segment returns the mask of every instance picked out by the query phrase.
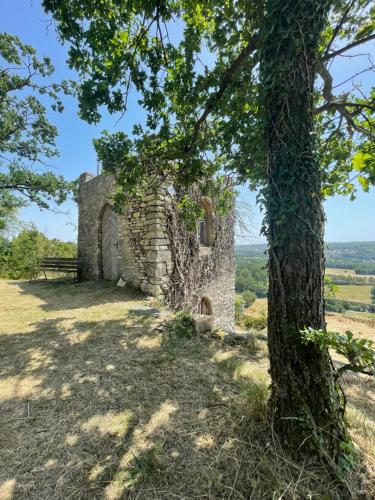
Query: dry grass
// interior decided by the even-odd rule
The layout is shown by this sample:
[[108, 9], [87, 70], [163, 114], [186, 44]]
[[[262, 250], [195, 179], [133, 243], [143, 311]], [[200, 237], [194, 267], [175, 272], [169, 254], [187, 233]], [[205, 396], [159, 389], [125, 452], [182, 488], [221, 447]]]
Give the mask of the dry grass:
[[361, 285], [339, 285], [336, 293], [335, 294], [335, 298], [348, 301], [354, 301], [371, 304], [371, 290], [374, 285], [359, 284]]
[[375, 276], [373, 275], [362, 274], [358, 274], [353, 270], [349, 269], [333, 268], [326, 267], [325, 270], [325, 274], [328, 275], [344, 276], [343, 275], [350, 277], [350, 276], [359, 277], [363, 277], [367, 279], [374, 278], [375, 278]]
[[266, 316], [267, 314], [267, 299], [265, 298], [257, 298], [251, 306], [244, 311], [245, 314], [251, 316], [259, 317], [260, 316]]
[[349, 479], [350, 493], [333, 481], [325, 471], [308, 464], [295, 464], [285, 455], [269, 429], [265, 418], [268, 393], [267, 361], [261, 350], [250, 351], [244, 347], [225, 349], [219, 340], [172, 338], [154, 327], [165, 318], [139, 295], [101, 283], [59, 285], [1, 282], [0, 332], [1, 336], [0, 373], [1, 426], [0, 441], [0, 499], [141, 499], [166, 498], [246, 499], [371, 497], [372, 487], [368, 470], [371, 466], [370, 454], [374, 445], [373, 383], [356, 376], [346, 381], [350, 399], [350, 418], [356, 440], [364, 450], [362, 470]]
[[326, 267], [325, 269], [325, 273], [328, 275], [332, 274], [335, 275], [341, 275], [354, 276], [356, 275], [354, 270], [351, 269], [335, 268]]

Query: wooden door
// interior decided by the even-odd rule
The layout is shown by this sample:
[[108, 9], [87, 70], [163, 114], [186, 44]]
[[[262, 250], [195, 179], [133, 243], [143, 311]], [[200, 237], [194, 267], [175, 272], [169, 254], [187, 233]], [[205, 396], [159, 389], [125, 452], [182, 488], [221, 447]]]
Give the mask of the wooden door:
[[104, 211], [102, 219], [102, 252], [103, 278], [106, 280], [117, 280], [119, 276], [118, 263], [118, 235], [117, 216], [110, 206], [107, 206]]

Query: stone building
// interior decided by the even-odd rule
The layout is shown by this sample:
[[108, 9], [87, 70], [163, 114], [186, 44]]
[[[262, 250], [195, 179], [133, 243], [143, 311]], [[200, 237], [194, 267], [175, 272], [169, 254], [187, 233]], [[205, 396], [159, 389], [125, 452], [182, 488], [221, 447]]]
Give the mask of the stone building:
[[95, 176], [84, 172], [79, 178], [79, 192], [78, 255], [81, 261], [81, 279], [125, 280], [126, 284], [141, 290], [146, 294], [163, 299], [171, 308], [188, 310], [194, 313], [213, 315], [213, 325], [228, 329], [234, 328], [234, 211], [217, 218], [210, 199], [205, 198], [201, 200], [205, 215], [197, 224], [198, 230], [189, 232], [178, 218], [174, 191], [164, 186], [148, 190], [142, 198], [129, 202], [122, 214], [115, 214], [110, 200], [115, 186], [115, 177], [109, 174]]

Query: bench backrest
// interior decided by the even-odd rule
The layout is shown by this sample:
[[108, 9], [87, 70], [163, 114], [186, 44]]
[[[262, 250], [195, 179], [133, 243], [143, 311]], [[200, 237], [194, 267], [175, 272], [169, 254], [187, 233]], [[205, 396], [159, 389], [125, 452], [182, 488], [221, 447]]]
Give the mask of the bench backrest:
[[77, 272], [79, 267], [79, 259], [77, 258], [53, 257], [49, 257], [42, 260], [41, 268], [44, 270], [73, 272]]

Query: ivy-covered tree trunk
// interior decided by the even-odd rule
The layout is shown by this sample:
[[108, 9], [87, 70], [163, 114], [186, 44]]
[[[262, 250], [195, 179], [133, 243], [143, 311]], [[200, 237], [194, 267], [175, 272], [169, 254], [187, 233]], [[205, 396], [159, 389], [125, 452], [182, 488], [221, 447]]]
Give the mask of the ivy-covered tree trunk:
[[315, 147], [313, 109], [314, 69], [319, 37], [324, 24], [329, 5], [329, 1], [317, 2], [313, 0], [268, 0], [264, 29], [265, 37], [261, 54], [261, 78], [267, 160], [267, 173], [268, 185], [265, 192], [269, 246], [269, 268], [268, 325], [272, 388], [270, 407], [273, 424], [281, 439], [290, 449], [304, 453], [319, 453], [336, 462], [340, 453], [340, 444], [346, 436], [340, 392], [334, 381], [332, 365], [327, 351], [310, 344], [303, 345], [299, 331], [305, 327], [324, 328], [323, 283], [324, 262], [323, 247], [324, 214], [322, 208], [320, 169]]

